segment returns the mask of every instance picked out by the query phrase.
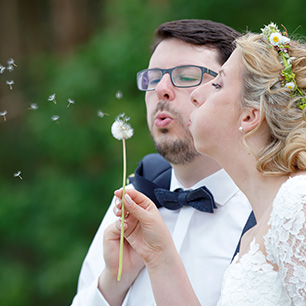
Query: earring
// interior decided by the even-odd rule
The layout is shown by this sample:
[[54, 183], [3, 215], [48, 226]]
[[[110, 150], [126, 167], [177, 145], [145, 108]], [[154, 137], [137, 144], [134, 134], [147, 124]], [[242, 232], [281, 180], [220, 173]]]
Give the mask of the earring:
[[239, 131], [243, 134], [244, 133], [243, 128], [241, 125], [239, 128]]

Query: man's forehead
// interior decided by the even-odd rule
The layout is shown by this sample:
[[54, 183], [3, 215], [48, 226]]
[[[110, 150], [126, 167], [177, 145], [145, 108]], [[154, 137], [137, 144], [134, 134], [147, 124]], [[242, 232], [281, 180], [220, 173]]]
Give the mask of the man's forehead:
[[191, 44], [181, 41], [177, 39], [168, 39], [161, 42], [157, 47], [153, 53], [150, 59], [149, 64], [149, 68], [172, 68], [176, 66], [183, 65], [192, 65], [207, 66], [211, 69], [221, 67], [218, 60], [219, 54], [216, 48], [212, 48], [204, 45], [200, 46]]

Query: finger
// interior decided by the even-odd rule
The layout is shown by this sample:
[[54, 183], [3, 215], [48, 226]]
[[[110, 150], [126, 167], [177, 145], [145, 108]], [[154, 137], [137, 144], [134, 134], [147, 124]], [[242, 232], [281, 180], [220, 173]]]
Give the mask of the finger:
[[117, 208], [119, 207], [114, 206], [113, 209], [113, 214], [114, 212], [115, 216], [120, 217], [122, 213], [121, 209]]
[[[119, 235], [121, 234], [122, 224], [122, 219], [120, 218], [114, 223], [116, 227], [119, 234]], [[126, 220], [124, 220], [124, 233], [126, 233], [129, 227]]]
[[122, 197], [118, 198], [120, 197], [115, 197], [115, 206], [119, 209], [121, 209], [122, 205]]
[[[157, 209], [154, 203], [147, 197], [143, 194], [137, 191], [138, 190], [129, 189], [127, 190], [126, 190], [125, 194], [128, 194], [134, 203], [135, 203], [144, 209], [148, 210]], [[115, 194], [118, 198], [122, 198], [122, 196], [123, 190], [117, 190], [116, 192], [115, 190]]]
[[[115, 202], [115, 204], [113, 208], [113, 213], [118, 217], [122, 216], [122, 208], [121, 210], [122, 204], [121, 199], [120, 199], [116, 197]], [[129, 212], [126, 212], [124, 217], [127, 218], [129, 217]]]
[[[142, 208], [141, 206], [136, 204], [129, 195], [130, 194], [125, 194], [124, 200], [125, 204], [126, 211], [128, 211], [134, 218], [143, 223], [152, 218], [150, 211], [147, 209]], [[153, 205], [155, 204], [150, 201], [152, 204]]]
[[108, 226], [105, 230], [104, 237], [104, 241], [109, 240], [115, 240], [119, 238], [120, 236], [121, 226], [122, 225], [118, 226], [118, 222], [120, 224], [122, 223], [118, 220]]
[[[116, 216], [120, 218], [122, 218], [122, 210], [118, 210], [116, 213]], [[124, 217], [124, 219], [128, 219], [128, 218], [130, 214], [128, 211], [126, 211]]]

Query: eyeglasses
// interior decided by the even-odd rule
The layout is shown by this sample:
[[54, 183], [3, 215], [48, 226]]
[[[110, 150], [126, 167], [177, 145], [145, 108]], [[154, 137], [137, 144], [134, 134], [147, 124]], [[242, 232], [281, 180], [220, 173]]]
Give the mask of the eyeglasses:
[[163, 76], [167, 73], [169, 74], [173, 85], [176, 87], [185, 88], [199, 86], [202, 82], [204, 74], [206, 73], [216, 78], [217, 73], [205, 67], [198, 66], [194, 65], [182, 65], [184, 66], [179, 66], [169, 69], [161, 69], [157, 68], [149, 69], [145, 69], [137, 73], [137, 85], [139, 90], [144, 91], [153, 91], [161, 80]]

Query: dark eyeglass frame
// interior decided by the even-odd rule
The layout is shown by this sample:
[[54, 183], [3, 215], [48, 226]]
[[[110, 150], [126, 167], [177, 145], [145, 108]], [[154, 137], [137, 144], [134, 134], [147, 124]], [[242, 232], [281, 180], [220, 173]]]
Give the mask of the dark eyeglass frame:
[[[187, 88], [199, 86], [202, 83], [205, 72], [206, 73], [214, 77], [215, 77], [219, 74], [207, 68], [202, 66], [192, 65], [180, 65], [182, 66], [178, 66], [168, 69], [154, 68], [148, 69], [144, 69], [138, 72], [137, 75], [137, 86], [140, 91], [153, 91], [157, 88], [156, 87], [151, 89], [144, 89], [140, 88], [138, 80], [140, 75], [141, 74], [145, 72], [152, 71], [161, 71], [162, 75], [161, 74], [161, 79], [162, 79], [164, 75], [168, 73], [170, 76], [171, 81], [173, 85], [174, 86], [180, 88]], [[188, 67], [193, 67], [200, 68], [201, 70], [201, 77], [198, 83], [194, 85], [176, 85], [173, 78], [173, 71], [179, 68], [190, 68]]]

